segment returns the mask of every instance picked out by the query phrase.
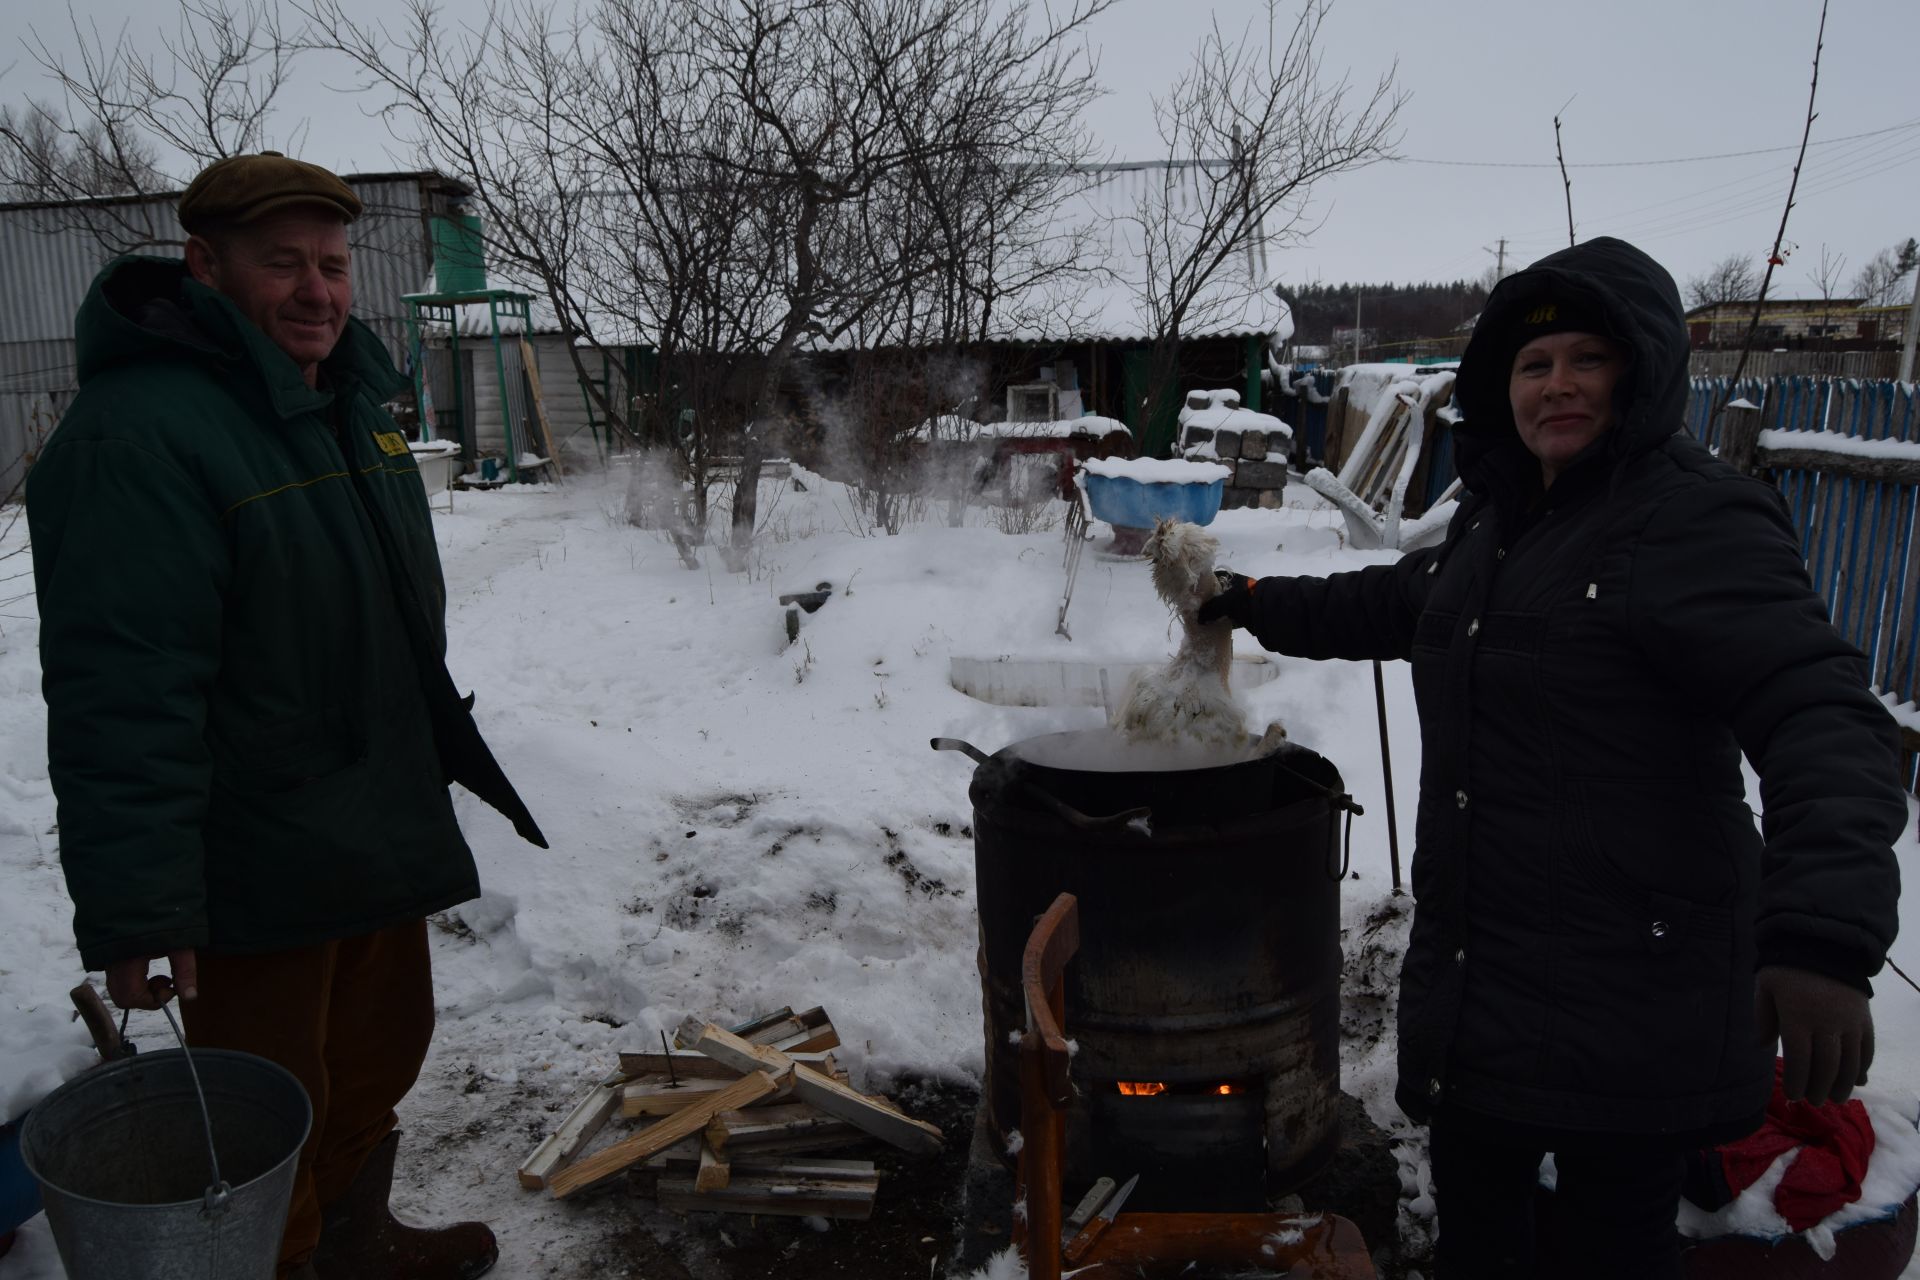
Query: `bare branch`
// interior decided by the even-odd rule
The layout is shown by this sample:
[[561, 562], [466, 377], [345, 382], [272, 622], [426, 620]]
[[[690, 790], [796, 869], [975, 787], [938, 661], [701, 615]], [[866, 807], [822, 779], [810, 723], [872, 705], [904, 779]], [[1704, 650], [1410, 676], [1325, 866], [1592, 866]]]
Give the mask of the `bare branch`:
[[1824, 39], [1824, 26], [1827, 13], [1827, 0], [1823, 1], [1813, 58], [1807, 111], [1803, 132], [1778, 230], [1754, 303], [1754, 308], [1742, 342], [1741, 353], [1721, 404], [1715, 411], [1716, 419], [1736, 395], [1760, 320], [1774, 269], [1784, 263], [1783, 249], [1787, 224], [1792, 209], [1810, 132], [1817, 115], [1815, 110], [1820, 60]]

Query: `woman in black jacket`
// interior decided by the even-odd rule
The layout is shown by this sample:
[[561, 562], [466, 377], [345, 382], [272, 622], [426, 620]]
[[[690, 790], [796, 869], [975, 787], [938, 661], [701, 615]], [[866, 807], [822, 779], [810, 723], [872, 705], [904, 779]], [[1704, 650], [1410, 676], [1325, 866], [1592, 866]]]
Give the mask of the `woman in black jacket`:
[[[1632, 245], [1602, 238], [1553, 254], [1495, 287], [1458, 372], [1456, 450], [1467, 493], [1442, 545], [1378, 566], [1325, 578], [1238, 579], [1201, 613], [1248, 627], [1267, 649], [1307, 658], [1410, 658], [1424, 752], [1412, 879], [1417, 905], [1399, 991], [1399, 1104], [1431, 1127], [1441, 1280], [1533, 1275], [1533, 1186], [1543, 1152], [1557, 1154], [1556, 1237], [1573, 1245], [1548, 1275], [1679, 1277], [1675, 1216], [1687, 1147], [1728, 1140], [1757, 1126], [1770, 1091], [1777, 1034], [1790, 1096], [1843, 1101], [1872, 1060], [1869, 984], [1895, 934], [1898, 872], [1891, 846], [1907, 818], [1894, 723], [1869, 690], [1865, 662], [1831, 627], [1777, 492], [1730, 469], [1684, 432], [1688, 337], [1672, 277]], [[1764, 837], [1744, 801], [1742, 752], [1761, 777]]]

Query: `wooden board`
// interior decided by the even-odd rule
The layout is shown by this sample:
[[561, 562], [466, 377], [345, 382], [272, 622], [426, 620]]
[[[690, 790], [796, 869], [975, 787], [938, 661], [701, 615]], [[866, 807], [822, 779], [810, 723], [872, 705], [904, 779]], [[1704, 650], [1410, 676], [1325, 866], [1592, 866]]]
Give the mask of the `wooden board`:
[[1311, 1268], [1303, 1273], [1325, 1280], [1374, 1280], [1377, 1274], [1359, 1231], [1349, 1220], [1332, 1214], [1190, 1213], [1121, 1213], [1088, 1251], [1085, 1263], [1114, 1265], [1126, 1276], [1177, 1276], [1192, 1265], [1243, 1270], [1252, 1274], [1294, 1275], [1296, 1264]]
[[682, 1212], [701, 1211], [824, 1217], [861, 1220], [871, 1217], [879, 1177], [870, 1162], [814, 1160], [771, 1165], [736, 1162], [726, 1188], [702, 1194], [696, 1187], [697, 1172], [682, 1162], [675, 1162], [658, 1180], [656, 1195], [660, 1206]]
[[[842, 1042], [822, 1006], [796, 1014], [789, 1006], [728, 1031], [751, 1044], [778, 1048], [790, 1054], [825, 1051], [838, 1047]], [[688, 1017], [676, 1032], [675, 1043], [690, 1048], [695, 1046], [708, 1023], [703, 1019]]]
[[736, 1155], [757, 1156], [775, 1152], [818, 1150], [864, 1140], [867, 1136], [843, 1120], [803, 1103], [783, 1103], [749, 1110], [723, 1113], [709, 1122], [706, 1132], [711, 1143]]
[[777, 1079], [791, 1071], [794, 1096], [872, 1135], [910, 1152], [929, 1154], [942, 1149], [945, 1135], [935, 1126], [908, 1116], [887, 1104], [878, 1102], [776, 1049], [753, 1045], [710, 1024], [697, 1041], [699, 1051], [742, 1071], [758, 1069]]
[[566, 1166], [605, 1124], [619, 1106], [619, 1076], [601, 1081], [580, 1098], [561, 1125], [539, 1145], [518, 1170], [519, 1181], [525, 1187], [538, 1190], [547, 1186], [551, 1176]]
[[547, 1186], [557, 1199], [620, 1171], [702, 1131], [709, 1120], [723, 1111], [738, 1109], [780, 1090], [780, 1085], [764, 1072], [754, 1071], [697, 1106], [688, 1107], [595, 1154], [578, 1160], [549, 1178]]
[[[682, 1080], [695, 1079], [733, 1080], [743, 1073], [694, 1049], [688, 1048], [667, 1054], [657, 1050], [650, 1051], [622, 1052], [619, 1056], [620, 1071], [627, 1077], [635, 1079], [646, 1076], [658, 1075], [664, 1078], [669, 1075], [669, 1060], [672, 1067], [672, 1075]], [[831, 1052], [809, 1052], [789, 1055], [799, 1062], [831, 1075], [840, 1069]]]
[[545, 407], [540, 376], [534, 351], [526, 337], [522, 336], [519, 341], [524, 369], [532, 396], [537, 422], [539, 426], [547, 457], [553, 466], [556, 476], [564, 475], [564, 471], [555, 448]]
[[620, 1087], [620, 1114], [626, 1118], [670, 1115], [691, 1105], [696, 1105], [722, 1089], [729, 1087], [737, 1075], [727, 1079], [692, 1078], [680, 1080], [676, 1087], [663, 1076], [628, 1082]]
[[730, 1184], [731, 1171], [728, 1159], [710, 1141], [702, 1139], [693, 1189], [702, 1194], [723, 1190]]

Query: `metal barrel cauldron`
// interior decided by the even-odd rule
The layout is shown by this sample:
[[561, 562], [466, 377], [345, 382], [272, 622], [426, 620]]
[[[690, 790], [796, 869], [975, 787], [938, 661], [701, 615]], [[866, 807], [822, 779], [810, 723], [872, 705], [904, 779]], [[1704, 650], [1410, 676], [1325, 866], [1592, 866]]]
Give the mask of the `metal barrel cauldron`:
[[[1153, 772], [1107, 772], [1033, 763], [1075, 759], [1078, 738], [1094, 753], [1107, 732], [1048, 735], [1011, 745], [980, 764], [972, 784], [989, 1118], [1002, 1139], [1019, 1126], [1019, 1063], [1012, 1034], [1026, 1023], [1019, 976], [1022, 951], [1034, 921], [1062, 890], [1080, 899], [1081, 949], [1067, 971], [1067, 1035], [1078, 1045], [1072, 1068], [1078, 1097], [1068, 1123], [1068, 1181], [1143, 1172], [1138, 1208], [1256, 1208], [1309, 1178], [1329, 1160], [1339, 1141], [1339, 910], [1343, 809], [1357, 812], [1330, 761], [1289, 742], [1258, 758], [1224, 766]], [[1122, 1094], [1121, 1081], [1164, 1086], [1154, 1097]], [[1152, 809], [1147, 823], [1115, 813], [1141, 806]]]

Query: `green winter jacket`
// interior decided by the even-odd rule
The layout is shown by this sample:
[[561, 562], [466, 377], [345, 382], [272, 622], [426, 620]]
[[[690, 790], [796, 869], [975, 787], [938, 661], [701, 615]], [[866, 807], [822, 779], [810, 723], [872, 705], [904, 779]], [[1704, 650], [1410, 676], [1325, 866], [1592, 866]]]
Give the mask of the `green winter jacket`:
[[451, 906], [478, 894], [477, 872], [450, 805], [448, 779], [467, 782], [544, 844], [474, 730], [444, 668], [444, 588], [423, 489], [406, 443], [379, 405], [405, 384], [372, 331], [352, 320], [311, 390], [290, 358], [222, 296], [190, 279], [180, 261], [133, 257], [111, 262], [96, 279], [76, 321], [80, 391], [31, 473], [26, 492], [41, 623], [41, 652], [61, 855], [86, 966], [187, 948], [256, 953], [355, 935]]

